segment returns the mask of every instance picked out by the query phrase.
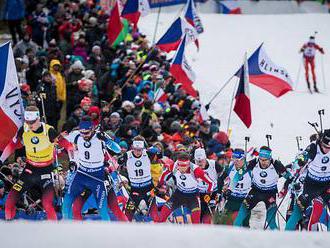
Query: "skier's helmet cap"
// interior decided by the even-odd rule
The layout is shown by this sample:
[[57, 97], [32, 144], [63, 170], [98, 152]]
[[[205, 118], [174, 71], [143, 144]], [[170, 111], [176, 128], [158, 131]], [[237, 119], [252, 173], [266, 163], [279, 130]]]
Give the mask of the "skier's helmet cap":
[[34, 123], [39, 117], [40, 119], [40, 113], [37, 107], [33, 106], [28, 106], [25, 111], [24, 114], [24, 118], [27, 123]]
[[272, 151], [269, 147], [265, 146], [264, 146], [260, 148], [259, 153], [259, 158], [270, 159], [272, 158]]
[[79, 127], [80, 133], [85, 134], [83, 133], [88, 133], [92, 130], [93, 124], [89, 116], [84, 116], [81, 121], [80, 120]]
[[144, 141], [140, 140], [134, 140], [132, 144], [132, 147], [135, 149], [139, 149], [140, 150], [144, 149]]
[[189, 161], [190, 157], [189, 154], [186, 152], [179, 152], [177, 156], [177, 165], [182, 167], [186, 167], [190, 165], [190, 159]]
[[237, 148], [235, 149], [234, 150], [232, 156], [233, 159], [239, 159], [239, 160], [245, 157], [244, 154], [245, 153], [243, 149]]
[[203, 160], [207, 158], [206, 155], [205, 149], [201, 148], [197, 148], [199, 149], [196, 149], [194, 154], [194, 158], [196, 161], [200, 161]]
[[322, 136], [322, 141], [323, 145], [329, 147], [330, 149], [330, 129], [326, 129], [325, 131], [324, 129], [324, 132]]

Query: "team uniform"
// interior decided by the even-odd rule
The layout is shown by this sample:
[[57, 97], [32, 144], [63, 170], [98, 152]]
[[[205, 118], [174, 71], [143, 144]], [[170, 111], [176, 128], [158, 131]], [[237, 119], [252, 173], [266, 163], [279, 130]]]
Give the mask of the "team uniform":
[[[312, 200], [319, 197], [323, 199], [323, 203], [329, 207], [330, 207], [330, 152], [324, 153], [321, 148], [320, 143], [312, 143], [306, 150], [308, 157], [309, 161], [307, 166], [307, 174], [303, 184], [303, 191], [299, 196], [293, 208], [293, 212], [286, 225], [286, 230], [295, 230], [296, 224], [303, 218], [302, 214], [305, 209], [311, 204]], [[328, 230], [330, 227], [328, 223]]]
[[126, 207], [126, 215], [129, 221], [133, 220], [132, 219], [136, 209], [137, 209], [143, 200], [145, 204], [150, 205], [152, 204], [151, 199], [153, 192], [154, 187], [152, 179], [151, 170], [151, 162], [155, 154], [143, 148], [141, 157], [136, 157], [132, 151], [128, 151], [122, 156], [118, 160], [118, 164], [126, 171], [129, 182], [131, 188], [129, 196], [129, 200]]
[[267, 210], [266, 219], [271, 229], [278, 229], [275, 219], [277, 208], [276, 202], [277, 186], [278, 181], [281, 176], [291, 180], [291, 175], [280, 161], [276, 160], [270, 160], [270, 164], [266, 169], [261, 168], [260, 163], [257, 159], [254, 159], [249, 162], [247, 167], [247, 171], [251, 171], [252, 179], [251, 185], [251, 189], [244, 200], [239, 210], [237, 217], [234, 222], [234, 226], [242, 226], [244, 220], [250, 213], [253, 208], [260, 202], [264, 202]]
[[314, 39], [310, 39], [310, 40], [308, 43], [304, 44], [302, 48], [301, 47], [301, 52], [303, 52], [304, 65], [305, 69], [305, 74], [306, 80], [308, 87], [308, 89], [310, 89], [309, 72], [309, 66], [310, 66], [312, 74], [312, 76], [314, 84], [314, 88], [315, 92], [319, 92], [318, 91], [316, 83], [315, 66], [315, 55], [317, 50], [324, 54], [323, 48], [322, 48], [316, 44]]
[[205, 181], [201, 180], [198, 180], [198, 189], [200, 194], [201, 210], [201, 223], [211, 224], [212, 214], [213, 216], [213, 211], [215, 207], [216, 198], [218, 193], [218, 184], [217, 186], [218, 176], [220, 172], [221, 172], [219, 166], [217, 168], [215, 160], [207, 159], [206, 158], [207, 163], [206, 167], [203, 170], [206, 175], [210, 178], [213, 184], [212, 193], [210, 194], [208, 190], [208, 185]]
[[63, 219], [70, 219], [72, 215], [72, 205], [75, 200], [83, 191], [87, 189], [91, 191], [95, 198], [100, 215], [103, 220], [110, 220], [107, 205], [107, 198], [108, 196], [107, 189], [104, 182], [105, 180], [105, 172], [104, 168], [105, 164], [105, 154], [106, 150], [104, 141], [100, 139], [98, 135], [94, 133], [87, 141], [78, 133], [74, 139], [74, 144], [77, 151], [77, 170], [73, 176], [64, 198], [63, 207]]
[[211, 193], [214, 188], [214, 184], [207, 174], [199, 167], [193, 163], [189, 162], [189, 167], [186, 172], [182, 173], [178, 168], [178, 161], [166, 168], [160, 179], [159, 185], [162, 185], [169, 177], [173, 177], [174, 181], [175, 181], [176, 189], [171, 197], [165, 204], [162, 208], [159, 217], [157, 213], [157, 218], [153, 218], [155, 222], [165, 222], [170, 214], [176, 209], [182, 206], [188, 208], [191, 212], [191, 220], [193, 224], [200, 223], [201, 210], [200, 205], [199, 191], [198, 187], [199, 183], [198, 179], [199, 179], [205, 182], [207, 186], [206, 192]]
[[[245, 199], [251, 188], [251, 171], [244, 173], [244, 169], [236, 169], [232, 162], [229, 167], [223, 174], [220, 179], [223, 184], [227, 184], [228, 189], [224, 193], [226, 201], [223, 211], [221, 214], [219, 219], [216, 224], [232, 225], [237, 215], [243, 201]], [[248, 215], [243, 222], [243, 226], [248, 227], [249, 225], [249, 221], [250, 215]]]
[[41, 126], [35, 131], [30, 130], [26, 124], [21, 128], [19, 129], [16, 140], [20, 140], [25, 147], [26, 157], [26, 165], [21, 175], [10, 191], [5, 206], [5, 215], [7, 220], [10, 220], [14, 218], [16, 213], [16, 208], [15, 206], [21, 195], [33, 187], [37, 187], [41, 189], [42, 193], [42, 204], [49, 220], [56, 220], [57, 218], [53, 203], [55, 191], [54, 190], [52, 170], [54, 170], [53, 164], [54, 160], [54, 141], [57, 136], [56, 130], [51, 126], [41, 122]]

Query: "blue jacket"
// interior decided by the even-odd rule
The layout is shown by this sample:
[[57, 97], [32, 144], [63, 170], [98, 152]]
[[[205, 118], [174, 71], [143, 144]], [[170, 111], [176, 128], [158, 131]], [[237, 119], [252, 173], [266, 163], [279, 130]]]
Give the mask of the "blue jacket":
[[4, 12], [4, 19], [7, 20], [20, 20], [24, 18], [25, 16], [25, 11], [24, 0], [6, 0]]

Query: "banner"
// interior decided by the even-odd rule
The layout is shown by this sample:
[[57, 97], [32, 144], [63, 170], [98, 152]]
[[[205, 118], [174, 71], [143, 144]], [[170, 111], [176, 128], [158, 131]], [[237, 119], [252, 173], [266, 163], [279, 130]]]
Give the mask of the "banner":
[[[166, 6], [176, 5], [181, 4], [186, 4], [187, 2], [187, 0], [149, 0], [150, 6], [152, 8], [156, 8]], [[205, 2], [208, 0], [195, 0], [195, 2]]]

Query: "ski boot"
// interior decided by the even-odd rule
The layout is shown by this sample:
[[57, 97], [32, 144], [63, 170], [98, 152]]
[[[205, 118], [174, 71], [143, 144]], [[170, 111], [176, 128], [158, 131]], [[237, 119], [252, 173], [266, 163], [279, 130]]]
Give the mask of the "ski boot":
[[315, 83], [314, 86], [314, 91], [317, 93], [319, 93], [319, 91]]
[[310, 83], [307, 79], [307, 85], [308, 89], [311, 94], [313, 93], [310, 87]]

